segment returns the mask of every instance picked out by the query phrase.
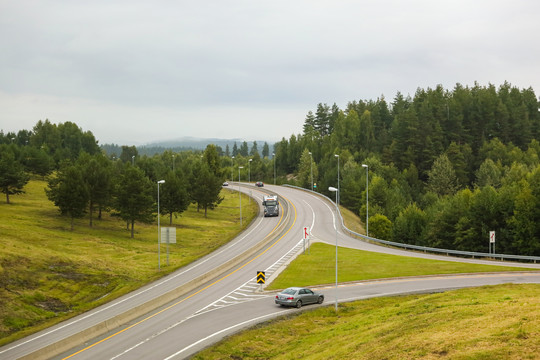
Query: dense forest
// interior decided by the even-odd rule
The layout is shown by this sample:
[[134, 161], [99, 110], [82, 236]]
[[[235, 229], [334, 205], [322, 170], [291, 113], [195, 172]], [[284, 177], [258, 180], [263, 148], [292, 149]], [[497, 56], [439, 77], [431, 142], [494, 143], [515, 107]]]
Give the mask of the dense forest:
[[[116, 147], [113, 154], [101, 149], [91, 132], [85, 132], [74, 123], [52, 124], [47, 120], [38, 122], [32, 130], [22, 130], [17, 133], [0, 133], [0, 190], [7, 196], [20, 193], [29, 176], [46, 176], [49, 182], [47, 193], [62, 213], [72, 218], [88, 215], [91, 226], [95, 211], [110, 210], [118, 214], [133, 229], [134, 221], [150, 221], [155, 210], [155, 183], [163, 178], [163, 214], [175, 215], [182, 212], [188, 202], [196, 203], [206, 211], [218, 205], [221, 182], [227, 179], [287, 183], [315, 190], [331, 196], [327, 187], [339, 187], [340, 203], [365, 219], [368, 214], [370, 236], [393, 241], [450, 249], [487, 252], [489, 231], [497, 231], [497, 252], [540, 256], [540, 126], [539, 101], [532, 89], [519, 89], [505, 82], [498, 89], [495, 85], [466, 87], [458, 84], [451, 91], [438, 86], [434, 89], [418, 89], [412, 98], [398, 93], [389, 104], [384, 97], [374, 100], [349, 102], [345, 109], [321, 103], [306, 115], [302, 134], [292, 135], [275, 144], [272, 151], [266, 142], [260, 151], [256, 142], [250, 146], [245, 142], [231, 149], [210, 145], [203, 151], [165, 151], [151, 156], [142, 154], [133, 146]], [[130, 195], [136, 193], [141, 196], [135, 202]], [[72, 200], [66, 201], [61, 194], [68, 194]], [[74, 198], [79, 207], [73, 209]]]
[[335, 105], [319, 104], [315, 110], [307, 113], [302, 134], [290, 136], [275, 145], [277, 174], [293, 174], [297, 185], [310, 189], [312, 172], [318, 190], [330, 196], [328, 186], [337, 187], [339, 171], [340, 203], [366, 219], [366, 194], [369, 199], [369, 236], [411, 244], [459, 250], [488, 252], [490, 230], [497, 231], [497, 252], [540, 256], [540, 126], [539, 103], [533, 89], [519, 89], [506, 82], [498, 88], [493, 85], [467, 87], [457, 84], [453, 90], [446, 90], [441, 86], [431, 89], [418, 89], [413, 98], [397, 94], [390, 104], [383, 98], [372, 101], [351, 101], [344, 110]]

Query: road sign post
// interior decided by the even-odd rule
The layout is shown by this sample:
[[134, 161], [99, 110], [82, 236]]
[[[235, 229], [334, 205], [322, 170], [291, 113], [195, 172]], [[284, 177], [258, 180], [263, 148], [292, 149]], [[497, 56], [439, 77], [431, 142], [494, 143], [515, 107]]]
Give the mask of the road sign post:
[[491, 254], [492, 248], [493, 250], [493, 254], [495, 254], [495, 231], [490, 231], [489, 234], [489, 253]]
[[306, 241], [308, 241], [308, 252], [309, 254], [310, 243], [309, 245], [310, 233], [310, 228], [308, 227], [303, 227], [303, 237], [304, 255], [306, 251]]
[[260, 291], [262, 291], [263, 286], [265, 283], [265, 279], [266, 279], [264, 271], [257, 271], [256, 281], [258, 285], [259, 283], [260, 285]]
[[161, 241], [162, 243], [166, 243], [167, 261], [167, 265], [169, 265], [169, 244], [175, 244], [176, 242], [176, 227], [162, 227], [161, 230]]

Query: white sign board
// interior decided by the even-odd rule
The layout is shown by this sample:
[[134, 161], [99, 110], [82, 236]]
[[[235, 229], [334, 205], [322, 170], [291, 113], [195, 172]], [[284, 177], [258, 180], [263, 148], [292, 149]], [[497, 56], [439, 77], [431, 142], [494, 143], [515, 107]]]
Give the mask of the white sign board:
[[310, 234], [309, 235], [310, 230], [309, 227], [304, 227], [303, 230], [303, 238], [304, 240], [308, 239]]
[[174, 244], [176, 243], [176, 227], [161, 227], [161, 243], [165, 243]]
[[490, 239], [490, 243], [495, 243], [495, 231], [490, 231], [489, 233]]

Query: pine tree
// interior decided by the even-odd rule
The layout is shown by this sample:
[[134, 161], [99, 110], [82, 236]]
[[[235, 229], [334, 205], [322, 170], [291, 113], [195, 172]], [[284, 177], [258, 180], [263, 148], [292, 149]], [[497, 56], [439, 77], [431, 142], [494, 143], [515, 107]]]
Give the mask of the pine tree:
[[9, 149], [7, 145], [2, 145], [0, 148], [0, 191], [6, 195], [6, 203], [10, 204], [10, 195], [20, 194], [24, 192], [23, 187], [27, 184], [29, 177], [24, 171], [23, 165], [15, 159], [13, 152]]
[[458, 189], [457, 178], [454, 170], [447, 156], [443, 154], [436, 159], [431, 169], [428, 173], [428, 177], [429, 177], [427, 186], [428, 190], [433, 192], [441, 196], [446, 195], [453, 195]]
[[154, 199], [153, 194], [157, 192], [156, 187], [145, 175], [143, 171], [137, 167], [133, 167], [128, 162], [119, 176], [115, 190], [114, 207], [118, 212], [120, 217], [131, 225], [131, 238], [134, 238], [134, 225], [136, 221], [140, 221], [144, 223], [149, 223], [153, 221]]
[[173, 214], [180, 214], [186, 210], [190, 203], [190, 197], [187, 191], [187, 180], [182, 177], [180, 171], [174, 172], [170, 171], [164, 178], [165, 182], [161, 187], [160, 191], [160, 210], [161, 214], [168, 214], [170, 218], [169, 224], [172, 225]]
[[49, 179], [48, 184], [48, 189], [45, 190], [48, 198], [59, 208], [61, 214], [70, 216], [71, 221], [71, 231], [74, 227], [74, 219], [83, 217], [86, 211], [89, 198], [88, 189], [84, 180], [82, 171], [80, 167], [65, 162], [61, 167], [56, 176]]

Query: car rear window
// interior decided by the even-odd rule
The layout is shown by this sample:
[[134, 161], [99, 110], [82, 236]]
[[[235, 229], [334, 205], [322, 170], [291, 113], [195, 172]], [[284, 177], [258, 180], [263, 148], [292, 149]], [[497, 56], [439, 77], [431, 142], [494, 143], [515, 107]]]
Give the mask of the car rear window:
[[285, 289], [283, 292], [283, 294], [287, 294], [291, 295], [296, 293], [296, 290], [292, 289]]

